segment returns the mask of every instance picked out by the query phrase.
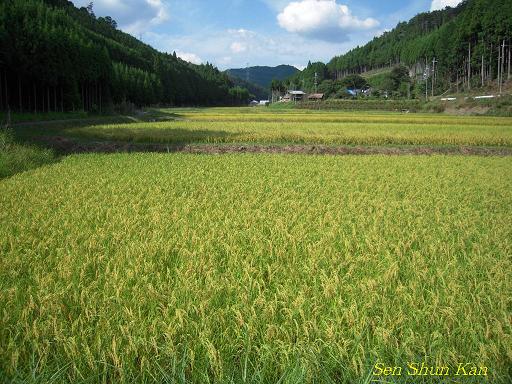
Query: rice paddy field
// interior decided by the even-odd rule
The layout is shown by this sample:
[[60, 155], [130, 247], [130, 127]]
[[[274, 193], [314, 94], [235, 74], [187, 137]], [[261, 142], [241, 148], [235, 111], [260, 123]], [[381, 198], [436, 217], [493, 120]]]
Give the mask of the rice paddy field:
[[[225, 144], [234, 143], [257, 144], [299, 144], [392, 146], [411, 145], [512, 147], [512, 118], [476, 116], [425, 115], [389, 113], [334, 112], [303, 110], [282, 110], [243, 108], [212, 108], [208, 109], [166, 109], [151, 111], [157, 117], [153, 120], [165, 119], [167, 121], [144, 121], [115, 124], [71, 125], [58, 130], [55, 134], [81, 140], [177, 144], [192, 143]], [[46, 135], [52, 133], [44, 125], [32, 129], [36, 135]]]
[[[19, 383], [506, 383], [512, 382], [512, 156], [323, 156], [276, 154], [188, 154], [124, 153], [71, 155], [57, 162], [0, 180], [0, 382]], [[297, 133], [302, 139], [336, 143], [348, 136], [375, 143], [417, 143], [509, 146], [512, 137], [509, 119], [437, 116], [379, 114], [321, 113], [281, 112], [209, 109], [205, 110], [171, 110], [173, 121], [63, 128], [71, 137], [132, 140], [176, 140], [172, 132], [202, 130], [202, 135], [187, 141], [211, 140], [213, 132], [229, 130], [260, 143], [287, 141]], [[431, 367], [450, 367], [446, 376], [431, 368], [427, 374], [410, 374], [423, 363]], [[383, 366], [404, 367], [401, 375], [383, 376]]]

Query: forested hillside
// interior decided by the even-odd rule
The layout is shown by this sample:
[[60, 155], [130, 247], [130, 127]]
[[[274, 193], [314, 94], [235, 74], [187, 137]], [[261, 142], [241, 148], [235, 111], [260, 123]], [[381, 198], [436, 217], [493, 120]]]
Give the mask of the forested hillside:
[[230, 69], [225, 71], [231, 76], [246, 80], [266, 89], [270, 87], [272, 80], [283, 80], [296, 73], [298, 69], [289, 65], [280, 65], [275, 67], [259, 66], [237, 69]]
[[268, 89], [256, 84], [235, 76], [229, 75], [230, 80], [232, 81], [235, 86], [246, 89], [248, 90], [250, 98], [260, 100], [267, 99], [270, 91]]
[[117, 29], [117, 23], [109, 17], [95, 17], [93, 7], [77, 9], [72, 3], [65, 0], [3, 0], [0, 5], [0, 110], [9, 108], [22, 111], [61, 111], [83, 109], [89, 111], [101, 111], [117, 103], [130, 102], [140, 106], [158, 103], [170, 105], [188, 105], [192, 104], [213, 105], [246, 103], [239, 97], [248, 97], [248, 93], [235, 88], [227, 75], [219, 71], [212, 64], [194, 65], [183, 61], [174, 54], [161, 53], [131, 36]]
[[424, 73], [429, 79], [429, 89], [434, 84], [434, 94], [450, 89], [466, 90], [510, 79], [512, 24], [512, 0], [466, 0], [455, 8], [418, 14], [408, 22], [401, 22], [391, 31], [383, 34], [362, 47], [358, 47], [341, 56], [334, 57], [324, 68], [317, 64], [290, 79], [295, 85], [311, 88], [315, 71], [320, 82], [324, 78], [331, 80], [343, 79], [348, 76], [387, 67], [406, 66], [410, 71], [413, 83], [416, 79], [419, 87], [423, 86]]

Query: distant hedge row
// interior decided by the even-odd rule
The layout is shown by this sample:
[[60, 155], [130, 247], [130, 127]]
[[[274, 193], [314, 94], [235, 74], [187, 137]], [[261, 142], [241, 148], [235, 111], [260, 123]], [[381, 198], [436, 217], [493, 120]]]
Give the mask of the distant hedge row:
[[366, 110], [398, 111], [407, 110], [412, 112], [420, 110], [421, 106], [421, 100], [366, 100], [354, 99], [352, 100], [329, 100], [318, 102], [311, 102], [309, 101], [297, 104], [297, 108], [306, 109], [338, 110]]

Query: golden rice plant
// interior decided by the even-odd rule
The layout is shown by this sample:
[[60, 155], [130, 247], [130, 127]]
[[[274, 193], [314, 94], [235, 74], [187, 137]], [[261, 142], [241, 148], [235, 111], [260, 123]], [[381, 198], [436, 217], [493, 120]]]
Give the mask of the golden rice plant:
[[326, 112], [291, 110], [285, 110], [279, 113], [245, 109], [232, 110], [223, 108], [193, 110], [189, 109], [163, 110], [164, 113], [171, 113], [175, 120], [160, 122], [145, 122], [121, 124], [108, 124], [68, 128], [60, 133], [80, 139], [180, 144], [187, 143], [303, 144], [389, 146], [412, 145], [451, 146], [512, 146], [512, 118], [463, 116], [402, 114], [392, 113], [370, 113]]
[[[511, 308], [512, 200], [512, 162], [511, 158], [382, 156], [326, 157], [291, 155], [204, 155], [121, 154], [70, 156], [59, 163], [0, 180], [0, 382], [59, 382], [328, 383], [369, 383], [377, 361], [396, 366], [419, 360], [452, 367], [463, 361], [489, 367], [488, 383], [510, 383], [512, 352]], [[418, 382], [435, 383], [437, 378], [421, 377]]]

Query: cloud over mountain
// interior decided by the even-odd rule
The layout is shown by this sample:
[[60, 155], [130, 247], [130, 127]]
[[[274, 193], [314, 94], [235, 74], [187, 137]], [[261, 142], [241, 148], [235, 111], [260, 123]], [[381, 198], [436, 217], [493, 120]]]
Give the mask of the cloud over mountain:
[[[98, 15], [112, 15], [116, 20], [120, 28], [125, 31], [132, 34], [138, 34], [146, 31], [157, 25], [161, 24], [169, 19], [170, 15], [169, 8], [165, 0], [93, 0], [94, 12]], [[79, 7], [88, 5], [92, 0], [73, 0], [74, 4]]]
[[463, 0], [432, 0], [431, 9], [431, 11], [444, 9], [448, 6], [453, 7], [457, 6]]
[[289, 3], [277, 17], [278, 22], [281, 27], [289, 32], [315, 39], [333, 42], [347, 41], [349, 33], [357, 31], [371, 29], [378, 26], [379, 22], [372, 18], [361, 19], [353, 15], [350, 9], [345, 5], [339, 4], [334, 0], [303, 0]]

